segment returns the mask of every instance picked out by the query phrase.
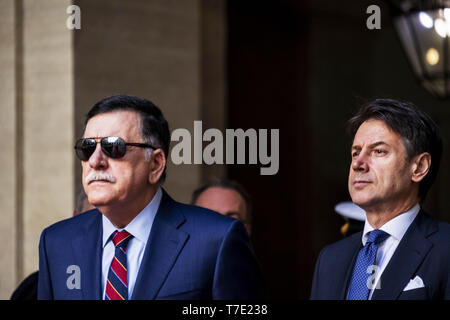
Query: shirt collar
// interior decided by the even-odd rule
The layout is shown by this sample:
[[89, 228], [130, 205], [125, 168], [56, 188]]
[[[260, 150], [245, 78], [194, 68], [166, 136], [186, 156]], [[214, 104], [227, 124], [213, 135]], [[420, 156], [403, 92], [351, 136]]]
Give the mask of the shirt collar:
[[131, 234], [135, 238], [144, 243], [144, 246], [148, 239], [154, 219], [158, 210], [161, 201], [162, 195], [162, 191], [160, 187], [159, 187], [153, 198], [141, 212], [128, 224], [125, 228], [119, 229], [113, 225], [109, 219], [104, 215], [102, 215], [103, 233], [103, 247], [105, 247], [113, 232], [117, 230], [121, 231], [125, 230]]
[[[407, 211], [401, 214], [390, 220], [381, 227], [379, 229], [386, 232], [397, 240], [400, 241], [415, 218], [420, 210], [420, 206], [418, 202], [417, 204]], [[363, 233], [362, 240], [363, 245], [365, 245], [368, 239], [369, 233], [375, 229], [371, 226], [366, 217]]]

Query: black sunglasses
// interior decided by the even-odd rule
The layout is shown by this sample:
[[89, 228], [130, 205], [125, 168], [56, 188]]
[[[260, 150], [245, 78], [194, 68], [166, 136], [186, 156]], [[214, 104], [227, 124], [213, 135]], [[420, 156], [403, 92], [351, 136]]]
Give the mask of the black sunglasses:
[[126, 146], [134, 146], [142, 148], [147, 148], [158, 149], [153, 146], [148, 144], [142, 143], [131, 143], [125, 142], [121, 137], [110, 136], [112, 137], [96, 138], [85, 138], [79, 139], [76, 143], [74, 148], [76, 152], [77, 157], [83, 161], [88, 161], [91, 156], [95, 151], [97, 143], [97, 140], [100, 140], [101, 148], [102, 152], [107, 156], [111, 158], [116, 159], [120, 158], [124, 156], [126, 152]]

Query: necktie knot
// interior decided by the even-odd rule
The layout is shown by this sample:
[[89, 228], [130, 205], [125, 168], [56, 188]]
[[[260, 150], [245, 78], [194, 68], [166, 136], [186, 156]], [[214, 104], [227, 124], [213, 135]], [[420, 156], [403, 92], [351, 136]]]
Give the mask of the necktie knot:
[[370, 243], [378, 244], [382, 242], [387, 239], [390, 235], [384, 231], [379, 229], [375, 229], [369, 233], [369, 236], [367, 242]]
[[112, 240], [116, 248], [126, 248], [127, 245], [129, 241], [132, 237], [132, 235], [126, 231], [115, 231]]

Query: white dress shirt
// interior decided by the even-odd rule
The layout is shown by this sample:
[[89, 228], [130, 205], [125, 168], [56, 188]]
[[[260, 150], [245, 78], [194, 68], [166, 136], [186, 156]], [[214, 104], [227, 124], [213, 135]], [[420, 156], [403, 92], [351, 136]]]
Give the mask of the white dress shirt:
[[115, 247], [112, 241], [112, 233], [116, 231], [128, 231], [133, 237], [129, 242], [127, 246], [127, 265], [128, 287], [128, 297], [131, 298], [139, 269], [143, 256], [146, 245], [152, 226], [153, 222], [161, 201], [162, 195], [161, 187], [160, 189], [159, 187], [153, 198], [145, 208], [123, 229], [119, 229], [114, 226], [106, 216], [102, 215], [103, 233], [103, 244], [102, 267], [102, 284], [103, 300], [104, 298], [107, 278], [111, 262], [115, 254]]
[[[375, 277], [375, 286], [370, 291], [369, 296], [369, 300], [371, 299], [375, 288], [382, 288], [383, 284], [379, 283], [381, 275], [388, 264], [401, 240], [409, 227], [420, 211], [420, 205], [417, 204], [409, 210], [397, 216], [383, 225], [378, 229], [385, 231], [390, 235], [386, 240], [379, 244], [375, 263], [378, 267]], [[363, 245], [365, 245], [368, 239], [370, 232], [374, 229], [367, 220], [367, 216], [366, 218], [363, 232], [362, 241]]]

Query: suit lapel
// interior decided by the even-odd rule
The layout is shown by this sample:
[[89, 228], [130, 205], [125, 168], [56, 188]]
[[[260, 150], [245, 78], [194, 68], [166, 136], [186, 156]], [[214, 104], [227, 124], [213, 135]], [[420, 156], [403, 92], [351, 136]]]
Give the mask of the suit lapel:
[[97, 300], [101, 299], [101, 274], [102, 240], [101, 213], [96, 209], [97, 213], [88, 224], [87, 223], [72, 241], [73, 250], [75, 253], [76, 260], [81, 272], [81, 291], [83, 299], [92, 300]]
[[437, 230], [437, 227], [425, 212], [421, 211], [408, 229], [398, 246], [394, 254], [389, 262], [380, 279], [381, 288], [374, 291], [372, 300], [394, 300], [398, 298], [409, 281], [413, 276], [432, 246], [431, 242], [427, 240], [427, 236]]
[[349, 285], [353, 270], [354, 265], [356, 261], [357, 256], [359, 252], [362, 247], [362, 231], [352, 235], [351, 242], [351, 246], [348, 251], [341, 253], [342, 263], [338, 264], [336, 267], [340, 266], [344, 266], [343, 273], [344, 277], [342, 278], [344, 282], [340, 284], [339, 288], [341, 288], [337, 299], [345, 300], [347, 296], [348, 285]]
[[163, 284], [184, 245], [190, 236], [179, 228], [186, 219], [182, 213], [178, 210], [175, 202], [163, 190], [163, 195], [160, 206], [156, 215], [146, 246], [143, 258], [136, 281], [134, 292], [132, 294], [132, 299], [140, 300], [147, 299], [155, 299], [159, 290]]

